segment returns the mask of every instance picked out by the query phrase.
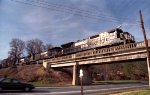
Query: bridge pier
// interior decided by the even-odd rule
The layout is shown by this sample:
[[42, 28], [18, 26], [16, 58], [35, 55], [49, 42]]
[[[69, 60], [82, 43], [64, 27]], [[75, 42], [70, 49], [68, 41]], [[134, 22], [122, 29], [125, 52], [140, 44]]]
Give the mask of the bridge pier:
[[79, 75], [78, 62], [76, 62], [74, 66], [73, 64], [73, 74], [72, 85], [79, 85]]
[[[88, 70], [88, 66], [84, 65], [82, 65], [83, 75], [82, 82], [83, 80], [83, 85], [90, 85], [92, 82], [91, 72]], [[72, 85], [80, 85], [79, 69], [80, 71], [81, 67], [80, 65], [80, 68], [77, 61], [75, 65], [73, 65], [73, 74]]]

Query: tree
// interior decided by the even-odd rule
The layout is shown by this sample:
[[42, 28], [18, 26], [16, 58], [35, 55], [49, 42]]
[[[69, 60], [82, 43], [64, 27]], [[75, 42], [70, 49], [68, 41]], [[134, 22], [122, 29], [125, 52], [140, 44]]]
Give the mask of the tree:
[[13, 61], [11, 63], [12, 65], [16, 65], [16, 62], [19, 62], [19, 59], [22, 57], [24, 48], [25, 48], [25, 44], [24, 41], [23, 41], [20, 39], [15, 38], [11, 40], [10, 45], [10, 51], [8, 52], [9, 54], [9, 58]]
[[52, 44], [49, 43], [49, 44], [44, 45], [44, 50], [47, 51], [53, 47]]
[[28, 40], [27, 43], [26, 48], [28, 55], [33, 57], [33, 61], [35, 58], [35, 54], [38, 54], [42, 52], [44, 48], [43, 42], [39, 39], [30, 39], [32, 40]]

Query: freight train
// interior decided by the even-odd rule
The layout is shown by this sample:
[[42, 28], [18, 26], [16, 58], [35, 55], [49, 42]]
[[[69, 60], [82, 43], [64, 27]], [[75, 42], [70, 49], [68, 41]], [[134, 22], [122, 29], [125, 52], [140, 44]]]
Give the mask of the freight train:
[[96, 35], [88, 37], [88, 38], [81, 40], [80, 40], [76, 42], [72, 42], [65, 44], [61, 45], [62, 49], [62, 54], [65, 54], [77, 52], [89, 49], [96, 48], [108, 47], [110, 46], [122, 44], [133, 43], [135, 42], [134, 36], [133, 36], [129, 33], [128, 32], [124, 32], [122, 29], [118, 28], [114, 29], [113, 29], [109, 31], [100, 33]]
[[114, 29], [113, 29], [109, 31], [100, 33], [96, 35], [88, 37], [88, 38], [74, 42], [70, 42], [65, 44], [62, 44], [61, 47], [56, 47], [52, 48], [45, 52], [40, 54], [36, 54], [35, 59], [32, 60], [40, 60], [45, 58], [47, 59], [51, 58], [65, 55], [78, 52], [92, 49], [96, 49], [106, 47], [110, 47], [116, 45], [132, 43], [136, 42], [135, 41], [134, 36], [127, 32], [125, 32], [121, 29], [120, 28], [116, 28]]

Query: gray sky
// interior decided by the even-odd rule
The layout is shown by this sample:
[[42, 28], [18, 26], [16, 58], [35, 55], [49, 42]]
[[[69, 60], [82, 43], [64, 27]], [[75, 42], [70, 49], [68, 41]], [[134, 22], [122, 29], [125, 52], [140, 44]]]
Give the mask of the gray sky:
[[25, 41], [36, 38], [41, 39], [45, 43], [50, 43], [55, 46], [59, 46], [67, 42], [80, 40], [88, 37], [114, 28], [122, 24], [122, 29], [129, 32], [135, 36], [136, 41], [140, 41], [143, 40], [141, 29], [139, 22], [139, 11], [141, 8], [145, 24], [146, 31], [149, 39], [150, 39], [150, 11], [150, 0], [0, 0], [0, 55], [0, 59], [7, 58], [9, 49], [9, 43], [12, 38], [19, 38]]

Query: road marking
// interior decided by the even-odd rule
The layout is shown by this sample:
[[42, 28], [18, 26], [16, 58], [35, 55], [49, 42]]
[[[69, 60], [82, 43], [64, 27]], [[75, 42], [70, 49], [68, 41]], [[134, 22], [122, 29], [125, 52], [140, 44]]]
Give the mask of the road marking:
[[[15, 94], [11, 93], [1, 93], [1, 95], [58, 95], [67, 94], [76, 93], [80, 93], [81, 92], [80, 89], [77, 91], [72, 91], [58, 92], [48, 92], [44, 93], [46, 92], [41, 93], [43, 92], [37, 93], [39, 92], [35, 93], [37, 92], [29, 93], [13, 93]], [[93, 92], [104, 91], [117, 90], [126, 89], [133, 88], [144, 87], [148, 87], [148, 85], [144, 85], [142, 86], [134, 86], [126, 87], [112, 88], [100, 89], [88, 90], [84, 90], [84, 94], [86, 92]], [[52, 87], [37, 87], [40, 88], [54, 88]], [[61, 86], [61, 88], [62, 88], [62, 87]]]
[[[135, 86], [127, 87], [113, 88], [102, 89], [88, 90], [84, 90], [84, 92], [93, 92], [102, 91], [106, 91], [109, 90], [107, 91], [112, 90], [118, 90], [123, 89], [132, 88], [143, 87], [147, 87], [149, 85], [145, 85], [141, 86]], [[66, 92], [51, 92], [50, 94], [54, 95], [59, 94], [63, 94], [76, 93], [80, 93], [82, 91], [68, 91]]]
[[40, 89], [46, 89], [44, 88], [49, 89], [53, 89], [57, 88], [55, 89], [60, 88], [65, 88], [63, 86], [61, 87], [34, 87]]
[[97, 91], [102, 91], [111, 90], [115, 90], [126, 89], [133, 88], [144, 87], [148, 87], [148, 85], [145, 85], [141, 86], [134, 86], [126, 87], [114, 88], [101, 89], [91, 90], [84, 90], [88, 92]]

